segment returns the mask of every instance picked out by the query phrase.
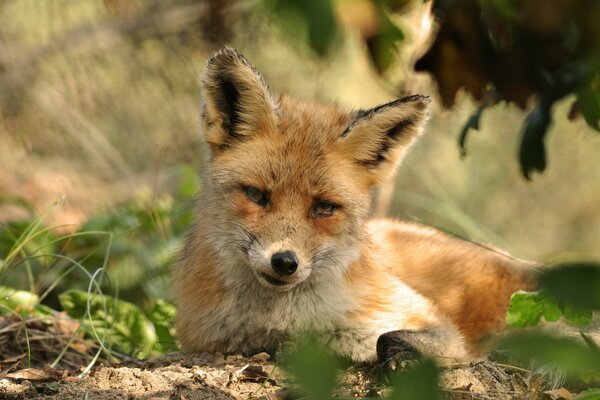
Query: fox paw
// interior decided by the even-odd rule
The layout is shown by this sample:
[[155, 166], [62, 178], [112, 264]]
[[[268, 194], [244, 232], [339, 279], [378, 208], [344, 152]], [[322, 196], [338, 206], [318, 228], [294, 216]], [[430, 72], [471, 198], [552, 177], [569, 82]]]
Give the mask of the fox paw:
[[422, 357], [420, 353], [411, 344], [406, 341], [406, 331], [393, 331], [384, 334], [379, 337], [377, 343], [377, 354], [380, 367], [384, 374], [394, 373], [409, 368], [420, 361]]

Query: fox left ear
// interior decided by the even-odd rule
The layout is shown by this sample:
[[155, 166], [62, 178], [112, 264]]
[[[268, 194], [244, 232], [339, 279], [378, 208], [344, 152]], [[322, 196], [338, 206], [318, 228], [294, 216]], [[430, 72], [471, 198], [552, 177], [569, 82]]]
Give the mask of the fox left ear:
[[214, 151], [228, 147], [237, 141], [245, 139], [252, 135], [268, 132], [275, 129], [277, 122], [277, 103], [261, 76], [250, 62], [235, 50], [225, 46], [208, 60], [203, 80], [203, 97], [202, 121], [204, 138]]
[[352, 159], [358, 165], [366, 169], [371, 176], [372, 184], [380, 183], [393, 175], [408, 148], [422, 132], [429, 115], [428, 106], [430, 102], [429, 97], [421, 95], [412, 95], [391, 102], [366, 111], [361, 110], [355, 113], [353, 121], [345, 130], [339, 140], [341, 150], [344, 156]]

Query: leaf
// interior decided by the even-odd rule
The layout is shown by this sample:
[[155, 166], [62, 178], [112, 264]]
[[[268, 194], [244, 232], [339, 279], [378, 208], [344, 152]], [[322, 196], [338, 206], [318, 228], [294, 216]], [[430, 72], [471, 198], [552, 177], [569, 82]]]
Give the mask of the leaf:
[[600, 78], [597, 77], [591, 80], [580, 88], [576, 93], [577, 97], [577, 105], [587, 124], [591, 127], [599, 131], [600, 131]]
[[575, 309], [565, 304], [561, 309], [564, 319], [571, 324], [577, 326], [583, 327], [588, 326], [591, 324], [593, 317], [592, 311], [588, 310], [583, 310]]
[[528, 116], [525, 122], [519, 152], [519, 160], [523, 176], [528, 180], [532, 179], [530, 175], [533, 170], [543, 172], [546, 167], [546, 158], [544, 142], [544, 138], [547, 132], [551, 120], [549, 107], [541, 107], [539, 104]]
[[[82, 326], [89, 335], [93, 336], [94, 329], [101, 339], [105, 339], [108, 343], [116, 345], [124, 351], [142, 358], [150, 356], [156, 345], [158, 339], [153, 326], [138, 307], [134, 304], [105, 295], [93, 294], [78, 290], [70, 290], [58, 296], [61, 305], [68, 315], [82, 321]], [[87, 312], [89, 299], [89, 312], [91, 316], [91, 322], [88, 316]]]
[[312, 399], [321, 400], [330, 399], [332, 391], [336, 388], [339, 363], [336, 357], [324, 346], [317, 341], [314, 337], [309, 336], [300, 339], [295, 343], [295, 347], [292, 353], [285, 356], [284, 364], [284, 368], [292, 375], [302, 391], [306, 393]]
[[508, 326], [518, 328], [537, 325], [542, 317], [549, 322], [557, 321], [562, 316], [568, 322], [574, 325], [581, 326], [588, 326], [592, 320], [592, 313], [588, 311], [582, 311], [568, 306], [559, 304], [558, 300], [543, 292], [530, 292], [518, 291], [511, 296], [511, 302], [506, 317], [506, 322]]
[[406, 399], [417, 400], [431, 400], [439, 398], [438, 382], [439, 378], [439, 370], [435, 363], [429, 359], [425, 359], [407, 370], [399, 374], [392, 379], [393, 392], [389, 398], [391, 400], [402, 400]]
[[2, 379], [9, 373], [20, 366], [21, 362], [27, 357], [27, 352], [19, 355], [4, 359], [0, 361], [0, 379]]
[[578, 310], [588, 310], [586, 311], [600, 310], [600, 265], [595, 263], [578, 263], [574, 264], [563, 264], [547, 270], [540, 278], [540, 285], [551, 295], [568, 306]]
[[175, 330], [173, 326], [174, 320], [175, 320], [176, 310], [174, 306], [159, 298], [155, 303], [148, 315], [150, 320], [154, 326], [158, 341], [157, 343], [159, 352], [164, 353], [177, 350], [177, 346], [175, 338]]
[[561, 311], [556, 300], [541, 293], [537, 292], [530, 292], [518, 291], [511, 296], [511, 302], [506, 317], [506, 322], [508, 326], [517, 328], [537, 325], [542, 317], [547, 321], [557, 321], [561, 315]]
[[61, 376], [55, 371], [49, 370], [44, 370], [33, 368], [27, 368], [6, 374], [6, 378], [12, 379], [18, 381], [27, 380], [33, 382], [40, 382], [55, 381]]
[[36, 294], [28, 291], [18, 290], [10, 287], [0, 286], [0, 305], [4, 306], [0, 308], [0, 315], [5, 315], [11, 313], [9, 309], [17, 313], [21, 316], [27, 316], [40, 317], [54, 315], [56, 312], [50, 308], [42, 304], [39, 304], [39, 296]]
[[565, 369], [566, 373], [578, 376], [595, 373], [597, 374], [600, 366], [600, 353], [581, 343], [573, 339], [562, 337], [559, 338], [540, 333], [527, 332], [512, 335], [500, 341], [499, 347], [510, 351], [518, 358], [524, 361], [534, 360], [543, 364], [554, 367]]
[[480, 122], [484, 107], [478, 107], [474, 113], [470, 116], [465, 124], [462, 129], [459, 138], [459, 146], [461, 154], [463, 157], [467, 155], [466, 148], [466, 141], [468, 134], [471, 129], [479, 130], [480, 126]]
[[[37, 294], [4, 286], [0, 286], [0, 304], [18, 313], [19, 315], [24, 316], [31, 315], [32, 311], [39, 302], [39, 297]], [[9, 311], [2, 307], [0, 310], [0, 314], [5, 314]]]

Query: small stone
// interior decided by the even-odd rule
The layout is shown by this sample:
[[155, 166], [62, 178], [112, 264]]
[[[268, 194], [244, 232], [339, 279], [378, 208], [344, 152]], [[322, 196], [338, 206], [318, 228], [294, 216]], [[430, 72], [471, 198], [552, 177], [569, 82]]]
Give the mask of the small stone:
[[199, 368], [195, 367], [194, 369], [193, 367], [192, 373], [195, 379], [203, 383], [206, 380], [207, 376], [207, 372]]
[[250, 360], [254, 362], [265, 362], [269, 361], [270, 357], [271, 356], [267, 353], [265, 352], [261, 352], [251, 356]]
[[225, 371], [221, 371], [215, 370], [217, 371], [213, 371], [207, 372], [206, 377], [204, 381], [209, 385], [215, 387], [225, 387], [229, 383], [230, 379], [229, 373]]
[[237, 362], [238, 362], [244, 358], [240, 355], [229, 355], [225, 357], [225, 359], [226, 363], [231, 364]]

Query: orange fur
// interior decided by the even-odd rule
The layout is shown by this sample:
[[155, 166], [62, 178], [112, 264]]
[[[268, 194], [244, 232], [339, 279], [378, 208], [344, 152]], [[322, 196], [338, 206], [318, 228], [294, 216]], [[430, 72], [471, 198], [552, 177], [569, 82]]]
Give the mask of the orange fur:
[[[273, 348], [286, 339], [307, 330], [318, 330], [334, 350], [357, 361], [374, 361], [377, 337], [393, 330], [416, 332], [406, 340], [420, 351], [441, 358], [464, 360], [480, 354], [488, 337], [502, 330], [510, 296], [513, 291], [535, 287], [535, 272], [524, 263], [479, 245], [459, 240], [434, 230], [412, 223], [368, 218], [372, 188], [392, 176], [409, 146], [419, 137], [427, 118], [428, 98], [413, 95], [366, 111], [347, 111], [335, 106], [310, 103], [272, 94], [252, 65], [232, 49], [223, 49], [210, 60], [204, 79], [203, 135], [210, 151], [194, 222], [173, 275], [178, 310], [177, 329], [185, 349], [200, 351], [256, 351]], [[296, 264], [291, 274], [275, 269], [274, 254], [293, 252]], [[421, 330], [433, 333], [425, 338], [416, 337]]]

